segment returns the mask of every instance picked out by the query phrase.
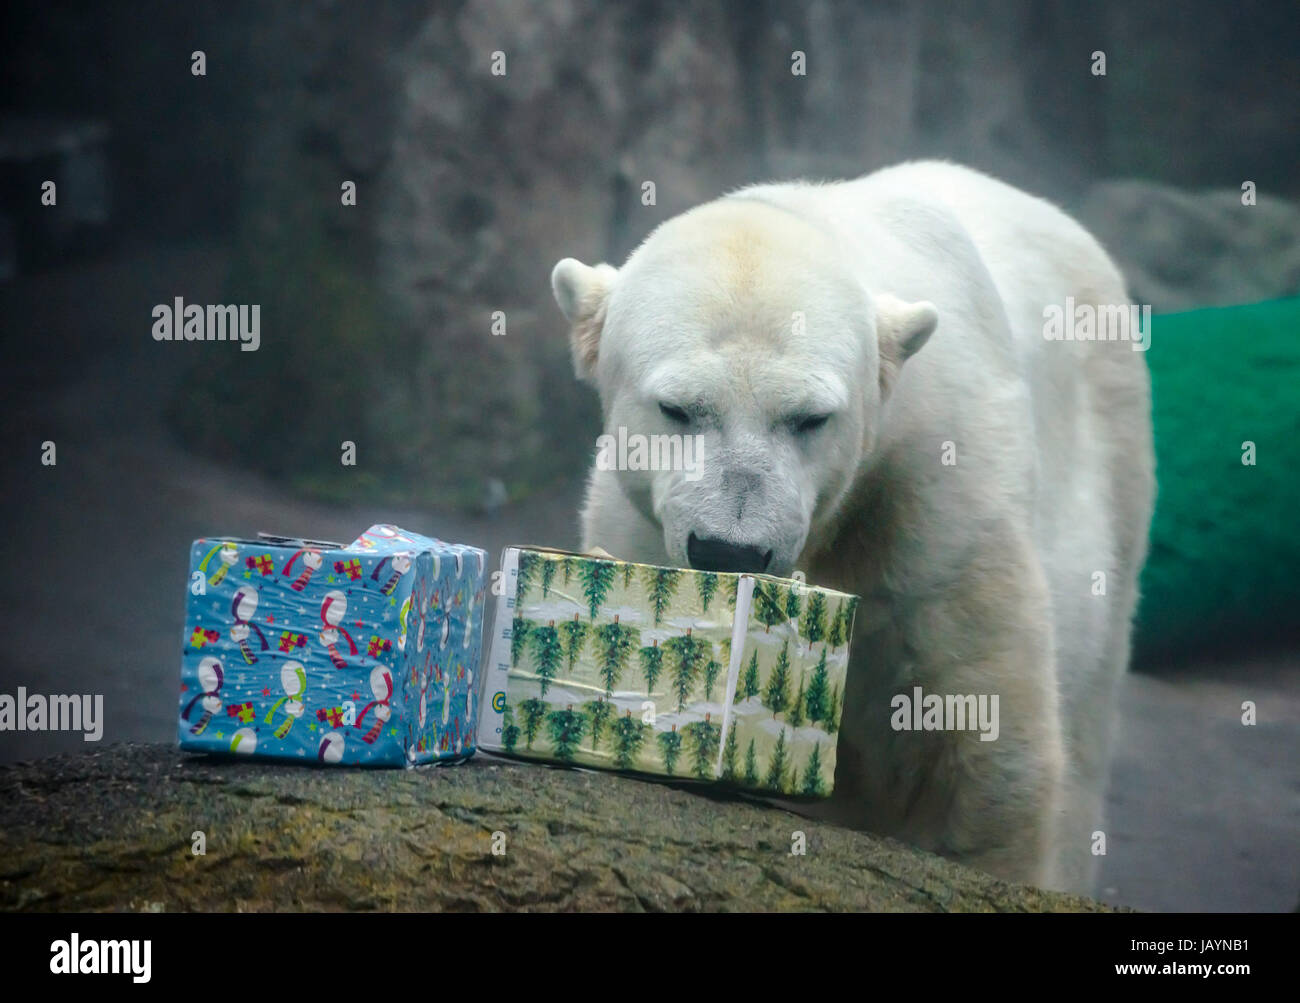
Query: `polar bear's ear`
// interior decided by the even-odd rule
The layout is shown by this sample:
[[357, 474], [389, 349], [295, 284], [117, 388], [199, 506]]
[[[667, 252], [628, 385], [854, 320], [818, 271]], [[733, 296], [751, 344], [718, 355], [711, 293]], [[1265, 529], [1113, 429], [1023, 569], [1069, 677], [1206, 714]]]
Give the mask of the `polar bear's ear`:
[[887, 396], [904, 362], [924, 345], [937, 326], [938, 312], [929, 301], [906, 302], [889, 294], [877, 294], [875, 298], [876, 325], [879, 350], [879, 376], [882, 401]]
[[570, 337], [575, 370], [579, 379], [590, 379], [596, 362], [609, 294], [617, 277], [617, 270], [606, 263], [590, 267], [572, 258], [566, 258], [556, 263], [551, 276], [552, 289], [557, 304], [572, 326]]

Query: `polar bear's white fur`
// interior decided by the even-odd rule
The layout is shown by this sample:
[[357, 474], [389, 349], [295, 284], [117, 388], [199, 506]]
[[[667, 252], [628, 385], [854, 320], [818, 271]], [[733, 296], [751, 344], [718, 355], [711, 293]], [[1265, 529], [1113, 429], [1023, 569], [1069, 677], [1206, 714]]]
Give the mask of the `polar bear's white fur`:
[[[1045, 338], [1045, 310], [1075, 305], [1128, 306], [1123, 278], [1095, 239], [1052, 205], [967, 168], [918, 161], [840, 183], [749, 187], [673, 218], [654, 231], [620, 269], [563, 259], [551, 275], [556, 299], [569, 321], [576, 370], [599, 389], [607, 432], [697, 433], [705, 454], [702, 477], [678, 471], [592, 471], [583, 518], [584, 543], [626, 559], [687, 566], [703, 540], [719, 540], [750, 564], [780, 575], [802, 568], [810, 580], [860, 595], [832, 800], [819, 811], [830, 819], [904, 839], [1016, 881], [1088, 891], [1094, 876], [1093, 833], [1102, 829], [1115, 685], [1124, 670], [1154, 491], [1148, 376], [1133, 340], [1065, 341]], [[893, 731], [891, 700], [918, 687], [926, 694], [999, 695], [1000, 735], [985, 743], [976, 731]]]

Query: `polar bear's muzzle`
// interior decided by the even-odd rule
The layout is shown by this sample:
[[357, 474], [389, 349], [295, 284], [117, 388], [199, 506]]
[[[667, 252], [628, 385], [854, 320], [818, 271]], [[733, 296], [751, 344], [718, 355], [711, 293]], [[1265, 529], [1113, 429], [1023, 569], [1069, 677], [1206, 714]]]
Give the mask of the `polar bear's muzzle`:
[[701, 478], [691, 481], [675, 471], [657, 474], [650, 492], [654, 498], [649, 508], [662, 529], [665, 548], [672, 562], [698, 570], [739, 573], [785, 574], [794, 567], [809, 529], [812, 496], [792, 447], [780, 445], [756, 435], [740, 437], [740, 441], [726, 442], [713, 432]]
[[747, 573], [763, 573], [768, 569], [774, 553], [772, 549], [763, 550], [757, 546], [738, 544], [714, 537], [699, 537], [692, 531], [688, 538], [688, 559], [691, 567], [696, 570]]

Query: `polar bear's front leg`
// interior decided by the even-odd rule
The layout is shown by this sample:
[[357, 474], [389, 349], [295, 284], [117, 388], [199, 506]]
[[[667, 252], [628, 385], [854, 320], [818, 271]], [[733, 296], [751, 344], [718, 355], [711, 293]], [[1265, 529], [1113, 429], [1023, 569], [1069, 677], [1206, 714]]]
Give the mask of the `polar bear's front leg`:
[[[979, 731], [948, 732], [934, 768], [935, 793], [945, 791], [949, 799], [945, 809], [928, 817], [924, 812], [905, 823], [918, 844], [964, 864], [987, 871], [1003, 879], [1053, 889], [1062, 887], [1057, 865], [1058, 828], [1062, 809], [1064, 774], [1060, 730], [1054, 714], [1054, 701], [1034, 692], [1014, 692], [1015, 684], [1001, 685], [999, 716], [1000, 733], [996, 741], [981, 742]], [[977, 673], [991, 675], [1009, 663], [969, 667]], [[1008, 652], [1009, 662], [1023, 656]]]
[[[903, 589], [885, 591], [875, 584], [890, 581], [888, 573], [862, 585], [838, 749], [832, 802], [805, 811], [819, 817], [901, 839], [1008, 879], [1050, 888], [1062, 884], [1055, 861], [1064, 786], [1063, 738], [1058, 702], [1052, 616], [1044, 577], [1033, 549], [1017, 530], [987, 533], [943, 580], [927, 586], [898, 574]], [[996, 733], [966, 719], [963, 730], [949, 729], [948, 698], [984, 698], [989, 718], [996, 698]], [[925, 714], [925, 698], [940, 697], [944, 710], [937, 729]], [[866, 563], [862, 555], [839, 554], [849, 566]], [[901, 568], [915, 561], [913, 554], [889, 562]]]
[[[1055, 844], [1063, 805], [1065, 763], [1055, 662], [1052, 617], [1045, 578], [1028, 541], [1009, 540], [997, 551], [984, 550], [940, 596], [922, 604], [909, 622], [908, 645], [915, 659], [912, 674], [922, 692], [944, 698], [945, 731], [895, 734], [894, 748], [904, 754], [910, 739], [927, 739], [912, 766], [913, 789], [906, 793], [912, 809], [903, 817], [900, 835], [939, 853], [1006, 879], [1045, 887], [1058, 887]], [[980, 726], [956, 730], [947, 709], [950, 699], [972, 705], [971, 696], [990, 711]]]

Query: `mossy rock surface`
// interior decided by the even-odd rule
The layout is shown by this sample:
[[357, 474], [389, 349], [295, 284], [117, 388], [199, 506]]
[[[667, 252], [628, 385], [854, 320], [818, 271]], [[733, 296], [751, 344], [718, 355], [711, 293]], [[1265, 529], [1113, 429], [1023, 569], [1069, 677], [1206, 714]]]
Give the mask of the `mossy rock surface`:
[[[552, 769], [478, 757], [461, 766], [400, 771], [333, 770], [193, 757], [161, 745], [119, 745], [0, 769], [0, 909], [33, 911], [526, 910], [708, 911], [712, 910], [1066, 911], [1106, 909], [1089, 900], [1012, 885], [891, 841], [808, 820], [775, 808], [606, 773]], [[806, 832], [807, 854], [791, 855], [792, 833]], [[206, 855], [192, 853], [196, 830], [206, 834]], [[505, 854], [493, 854], [494, 833], [504, 833]]]

